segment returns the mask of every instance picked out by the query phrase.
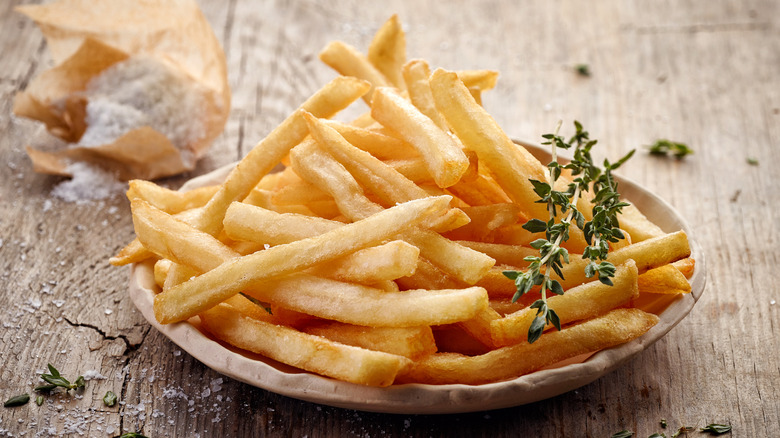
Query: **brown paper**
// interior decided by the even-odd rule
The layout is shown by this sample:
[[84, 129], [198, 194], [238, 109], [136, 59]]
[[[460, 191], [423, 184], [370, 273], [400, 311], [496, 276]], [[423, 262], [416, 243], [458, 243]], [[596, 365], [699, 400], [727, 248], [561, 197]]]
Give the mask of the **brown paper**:
[[[30, 5], [16, 9], [36, 21], [46, 38], [55, 66], [36, 77], [25, 91], [18, 94], [14, 102], [14, 114], [43, 122], [50, 133], [71, 144], [64, 148], [51, 149], [26, 148], [37, 172], [66, 175], [68, 162], [85, 161], [115, 172], [123, 179], [139, 178], [152, 179], [190, 170], [224, 128], [230, 106], [230, 94], [224, 53], [208, 23], [193, 0], [142, 1], [108, 0], [97, 2], [86, 0], [61, 0], [44, 6]], [[194, 90], [202, 94], [202, 117], [191, 122], [203, 126], [202, 136], [178, 148], [162, 133], [147, 126], [130, 130], [109, 144], [85, 147], [76, 144], [87, 129], [86, 118], [88, 98], [85, 92], [90, 81], [110, 67], [137, 55], [149, 56], [157, 60]]]

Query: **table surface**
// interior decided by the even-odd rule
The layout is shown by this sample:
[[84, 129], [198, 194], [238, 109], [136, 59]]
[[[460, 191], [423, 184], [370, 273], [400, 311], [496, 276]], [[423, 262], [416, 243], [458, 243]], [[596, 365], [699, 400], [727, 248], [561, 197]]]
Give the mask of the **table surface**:
[[[537, 436], [609, 436], [625, 428], [643, 436], [664, 431], [658, 422], [667, 420], [667, 436], [680, 425], [702, 426], [712, 422], [732, 424], [734, 437], [780, 436], [780, 278], [777, 273], [780, 227], [780, 168], [771, 164], [780, 159], [780, 3], [771, 0], [659, 2], [613, 0], [596, 2], [495, 0], [487, 2], [382, 1], [199, 1], [225, 51], [233, 96], [231, 113], [224, 132], [192, 173], [160, 181], [169, 188], [240, 157], [315, 90], [336, 75], [316, 58], [324, 44], [337, 38], [365, 50], [376, 28], [394, 12], [404, 21], [409, 55], [449, 69], [489, 68], [502, 72], [497, 89], [484, 95], [484, 104], [511, 137], [536, 141], [560, 120], [580, 120], [600, 143], [600, 156], [616, 157], [636, 147], [639, 153], [619, 171], [671, 203], [690, 222], [707, 260], [707, 288], [690, 315], [660, 341], [617, 370], [580, 389], [530, 405], [494, 411], [442, 416], [390, 415], [352, 411], [289, 399], [224, 377], [202, 365], [148, 325], [127, 297], [128, 269], [111, 267], [107, 259], [134, 236], [127, 200], [120, 196], [101, 201], [70, 204], [51, 195], [61, 178], [34, 173], [23, 148], [44, 130], [39, 124], [12, 116], [12, 97], [52, 64], [41, 33], [31, 21], [13, 11], [16, 0], [0, 2], [0, 228], [0, 399], [30, 390], [48, 362], [56, 365], [66, 377], [94, 370], [106, 378], [90, 380], [83, 395], [48, 397], [44, 405], [0, 409], [0, 436], [113, 436], [125, 431], [142, 431], [151, 437], [324, 436], [513, 436], [527, 432]], [[642, 148], [661, 137], [687, 143], [696, 153], [682, 160], [649, 156]], [[123, 403], [108, 409], [101, 401], [107, 389], [115, 392]], [[577, 74], [576, 65], [588, 64], [591, 76]]]

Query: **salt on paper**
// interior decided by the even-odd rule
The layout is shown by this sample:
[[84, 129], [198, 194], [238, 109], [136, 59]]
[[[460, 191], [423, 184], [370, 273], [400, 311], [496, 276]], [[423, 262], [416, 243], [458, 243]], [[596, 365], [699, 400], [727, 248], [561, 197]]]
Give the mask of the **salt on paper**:
[[194, 165], [194, 157], [186, 146], [204, 137], [206, 133], [203, 125], [191, 121], [203, 119], [205, 110], [204, 102], [205, 96], [189, 81], [157, 58], [146, 55], [136, 55], [113, 65], [96, 76], [88, 83], [85, 93], [87, 99], [86, 114], [87, 128], [77, 145], [88, 147], [94, 147], [112, 143], [130, 131], [146, 126], [150, 127], [166, 136], [176, 148], [182, 152], [182, 159], [188, 167]]

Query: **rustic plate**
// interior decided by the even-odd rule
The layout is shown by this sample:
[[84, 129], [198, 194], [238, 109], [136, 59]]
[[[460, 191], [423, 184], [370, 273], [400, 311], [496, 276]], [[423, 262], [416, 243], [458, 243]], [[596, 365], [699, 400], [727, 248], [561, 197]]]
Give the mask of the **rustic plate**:
[[[134, 265], [131, 272], [130, 295], [134, 303], [151, 325], [205, 365], [231, 378], [286, 396], [322, 404], [366, 411], [413, 414], [436, 414], [480, 411], [521, 405], [555, 396], [588, 384], [616, 368], [651, 345], [669, 331], [688, 314], [703, 292], [706, 280], [704, 256], [687, 223], [669, 204], [626, 178], [619, 178], [621, 194], [633, 202], [653, 221], [666, 231], [685, 230], [689, 237], [693, 256], [696, 260], [695, 271], [691, 279], [692, 293], [673, 300], [660, 314], [660, 322], [642, 337], [628, 343], [508, 381], [474, 386], [458, 384], [442, 385], [407, 384], [381, 388], [368, 387], [339, 381], [305, 372], [257, 355], [241, 351], [214, 340], [200, 330], [198, 318], [177, 324], [161, 325], [155, 319], [152, 307], [155, 287], [152, 267], [145, 264]], [[188, 189], [221, 182], [231, 169], [231, 165], [189, 181], [182, 189]], [[549, 155], [541, 147], [518, 141], [542, 159], [549, 159]]]

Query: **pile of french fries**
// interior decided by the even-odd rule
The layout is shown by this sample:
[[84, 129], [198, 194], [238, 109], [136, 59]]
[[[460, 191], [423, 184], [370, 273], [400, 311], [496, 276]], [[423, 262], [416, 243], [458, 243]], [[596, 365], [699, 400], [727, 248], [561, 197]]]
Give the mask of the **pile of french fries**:
[[[572, 256], [560, 279], [566, 294], [549, 298], [549, 305], [559, 316], [563, 330], [550, 329], [534, 344], [527, 343], [527, 330], [537, 311], [528, 307], [540, 294], [534, 291], [512, 303], [515, 286], [501, 271], [524, 269], [526, 256], [536, 253], [528, 244], [539, 237], [521, 228], [529, 218], [547, 218], [546, 207], [538, 202], [529, 179], [545, 180], [545, 165], [509, 138], [481, 105], [481, 93], [496, 86], [496, 71], [432, 71], [424, 60], [406, 61], [405, 35], [395, 15], [377, 33], [366, 55], [342, 42], [330, 43], [319, 58], [342, 74], [309, 98], [238, 163], [222, 184], [179, 193], [142, 180], [131, 181], [128, 191], [137, 238], [110, 261], [114, 264], [153, 263], [159, 291], [154, 300], [155, 317], [164, 325], [199, 317], [201, 327], [228, 344], [323, 376], [364, 385], [381, 386], [411, 382], [480, 384], [515, 378], [564, 360], [631, 341], [656, 325], [662, 305], [691, 290], [688, 279], [695, 268], [684, 232], [666, 234], [631, 205], [619, 219], [628, 239], [613, 247], [608, 259], [618, 267], [613, 287], [586, 277], [580, 254], [586, 244], [579, 229], [565, 245]], [[349, 123], [330, 118], [362, 97], [371, 110]], [[581, 211], [588, 215], [588, 199], [581, 200]]]

